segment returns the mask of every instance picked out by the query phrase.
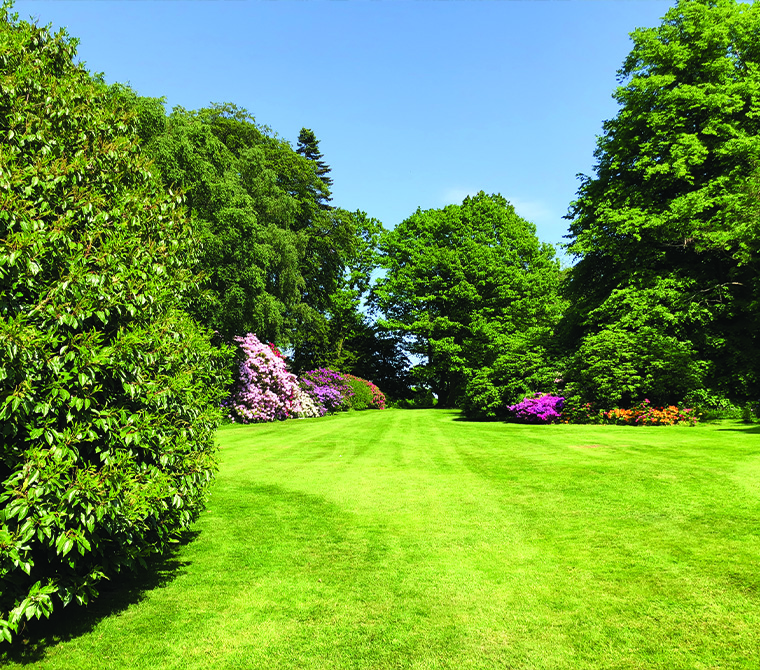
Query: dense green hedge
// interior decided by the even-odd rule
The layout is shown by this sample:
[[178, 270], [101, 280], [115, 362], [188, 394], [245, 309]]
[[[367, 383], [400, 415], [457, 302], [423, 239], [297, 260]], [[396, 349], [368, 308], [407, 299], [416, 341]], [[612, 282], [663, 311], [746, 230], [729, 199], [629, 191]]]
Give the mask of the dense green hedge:
[[213, 437], [229, 363], [227, 352], [211, 346], [209, 335], [178, 308], [195, 281], [186, 271], [195, 243], [177, 195], [167, 194], [139, 152], [131, 115], [105, 87], [74, 62], [76, 42], [0, 12], [0, 386], [0, 638], [8, 639], [31, 617], [49, 613], [54, 606], [93, 598], [98, 580], [144, 562], [146, 556], [160, 550], [195, 518], [215, 468]]

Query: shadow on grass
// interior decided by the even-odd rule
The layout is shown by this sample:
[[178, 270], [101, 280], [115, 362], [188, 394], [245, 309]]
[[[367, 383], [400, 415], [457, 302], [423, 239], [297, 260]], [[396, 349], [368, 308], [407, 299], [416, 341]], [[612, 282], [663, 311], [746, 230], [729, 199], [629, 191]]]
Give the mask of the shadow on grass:
[[144, 599], [150, 591], [166, 586], [184, 572], [189, 563], [178, 558], [181, 548], [195, 540], [199, 533], [195, 530], [183, 533], [179, 542], [166, 553], [147, 560], [147, 568], [135, 573], [118, 574], [99, 584], [99, 596], [86, 606], [70, 604], [66, 607], [57, 606], [49, 619], [27, 621], [25, 628], [17, 634], [11, 644], [0, 645], [0, 666], [7, 662], [26, 664], [42, 661], [49, 647], [65, 642], [91, 632], [101, 620], [125, 610]]
[[506, 417], [470, 417], [466, 416], [463, 410], [455, 410], [460, 413], [453, 420], [458, 422], [477, 423], [515, 423], [515, 422]]
[[747, 425], [742, 427], [722, 428], [717, 429], [718, 432], [740, 432], [749, 433], [760, 434], [760, 426], [756, 425]]

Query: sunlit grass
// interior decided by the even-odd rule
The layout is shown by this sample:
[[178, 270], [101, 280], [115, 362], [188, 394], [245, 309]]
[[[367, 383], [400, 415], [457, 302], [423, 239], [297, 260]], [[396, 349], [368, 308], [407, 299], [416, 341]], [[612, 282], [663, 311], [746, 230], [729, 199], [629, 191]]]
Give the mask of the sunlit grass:
[[142, 579], [111, 587], [90, 612], [65, 612], [0, 659], [6, 667], [87, 668], [758, 668], [760, 623], [760, 433], [739, 423], [697, 427], [529, 426], [459, 421], [456, 412], [386, 410], [275, 424], [226, 427], [220, 431], [221, 466], [210, 504], [189, 542]]

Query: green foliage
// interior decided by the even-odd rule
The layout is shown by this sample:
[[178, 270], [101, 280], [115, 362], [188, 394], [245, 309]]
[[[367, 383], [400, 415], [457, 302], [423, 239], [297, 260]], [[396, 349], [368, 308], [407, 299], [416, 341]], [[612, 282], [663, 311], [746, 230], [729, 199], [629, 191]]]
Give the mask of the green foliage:
[[569, 359], [565, 373], [569, 380], [564, 391], [571, 395], [578, 395], [588, 401], [607, 406], [629, 406], [633, 401], [649, 396], [656, 404], [667, 404], [672, 397], [679, 397], [701, 383], [702, 369], [699, 361], [695, 361], [691, 344], [664, 334], [651, 327], [644, 327], [637, 331], [611, 326], [585, 337], [579, 348]]
[[[758, 226], [757, 169], [760, 153], [760, 4], [740, 4], [732, 0], [681, 0], [667, 12], [660, 26], [632, 32], [633, 48], [619, 72], [621, 84], [614, 95], [621, 109], [615, 118], [606, 122], [595, 153], [597, 160], [595, 177], [585, 177], [571, 210], [571, 251], [578, 257], [566, 291], [571, 303], [564, 325], [565, 346], [574, 352], [568, 379], [589, 399], [601, 395], [633, 401], [657, 395], [662, 403], [675, 402], [687, 389], [706, 385], [737, 400], [760, 396], [757, 293], [758, 285]], [[598, 373], [582, 372], [589, 355]]]
[[697, 388], [690, 391], [685, 395], [681, 405], [694, 408], [700, 413], [702, 420], [731, 419], [741, 418], [743, 414], [743, 409], [737, 406], [730, 400], [721, 394], [717, 394], [707, 389]]
[[0, 21], [0, 424], [0, 637], [7, 639], [31, 617], [48, 616], [55, 604], [85, 603], [97, 594], [97, 582], [125, 568], [135, 568], [152, 552], [159, 552], [196, 518], [215, 468], [214, 437], [229, 362], [226, 352], [212, 347], [207, 334], [179, 308], [196, 281], [185, 268], [194, 261], [197, 240], [181, 209], [181, 197], [166, 192], [138, 150], [136, 118], [111, 91], [74, 63], [76, 41], [4, 15]]
[[578, 424], [595, 424], [602, 423], [604, 419], [604, 411], [599, 409], [595, 409], [591, 403], [585, 402], [578, 396], [565, 397], [560, 419], [563, 423]]
[[495, 338], [494, 344], [497, 354], [490, 364], [474, 371], [466, 386], [462, 407], [469, 418], [480, 419], [506, 418], [509, 414], [507, 407], [538, 390], [552, 390], [556, 388], [560, 372], [560, 366], [556, 355], [550, 351], [552, 332], [549, 328], [534, 327], [524, 332], [518, 332]]
[[228, 341], [242, 333], [251, 332], [293, 350], [292, 363], [296, 372], [327, 366], [362, 373], [371, 326], [359, 309], [377, 263], [376, 247], [383, 225], [360, 211], [352, 212], [329, 206], [331, 181], [313, 132], [302, 128], [296, 150], [256, 121], [247, 111], [229, 103], [195, 111], [176, 108], [166, 117], [161, 100], [140, 97], [128, 88], [116, 85], [112, 91], [136, 112], [139, 133], [146, 152], [152, 157], [167, 187], [180, 188], [185, 195], [194, 227], [199, 231], [199, 252], [196, 270], [203, 275], [201, 290], [187, 301], [189, 312]]
[[[315, 163], [316, 173], [327, 189], [332, 186], [333, 180], [328, 176], [332, 169], [322, 160], [323, 155], [319, 149], [319, 143], [314, 132], [310, 129], [302, 128], [299, 133], [296, 152]], [[330, 201], [329, 192], [320, 198], [320, 206], [323, 208], [329, 208], [325, 201]]]
[[416, 386], [412, 386], [406, 396], [394, 403], [396, 407], [402, 409], [428, 409], [436, 407], [438, 403], [436, 398], [429, 388]]
[[377, 266], [377, 248], [383, 229], [382, 224], [361, 211], [349, 212], [334, 209], [333, 214], [343, 217], [353, 232], [351, 239], [347, 239], [341, 264], [341, 275], [334, 284], [324, 306], [324, 320], [309, 329], [303, 329], [299, 334], [292, 361], [294, 370], [300, 371], [321, 367], [345, 370], [362, 376], [372, 356], [370, 341], [375, 334], [372, 325], [360, 309], [369, 287], [372, 272]]
[[377, 282], [372, 299], [373, 305], [385, 315], [380, 325], [408, 337], [410, 353], [426, 358], [426, 362], [415, 370], [418, 382], [431, 388], [441, 406], [453, 406], [462, 402], [467, 384], [480, 369], [492, 366], [499, 356], [511, 361], [522, 355], [525, 342], [540, 342], [539, 333], [557, 321], [561, 304], [556, 295], [559, 279], [559, 267], [551, 247], [538, 241], [534, 226], [517, 215], [511, 205], [503, 197], [482, 192], [459, 205], [437, 210], [418, 211], [386, 235], [381, 244], [382, 263], [389, 273]]
[[367, 382], [361, 378], [345, 374], [341, 377], [351, 388], [354, 395], [348, 399], [348, 404], [351, 409], [358, 410], [364, 410], [371, 406], [373, 398], [372, 391]]
[[[151, 124], [157, 132], [145, 141], [145, 150], [153, 159], [167, 187], [180, 189], [185, 193], [189, 214], [200, 236], [197, 269], [203, 273], [205, 294], [190, 301], [189, 309], [202, 323], [217, 331], [229, 342], [236, 335], [254, 331], [268, 341], [286, 341], [293, 325], [294, 314], [300, 312], [307, 322], [310, 310], [303, 305], [302, 295], [305, 285], [300, 266], [306, 242], [296, 229], [295, 221], [299, 211], [299, 202], [280, 181], [275, 164], [278, 153], [294, 153], [280, 141], [268, 136], [244, 110], [225, 105], [192, 113], [177, 107], [162, 124]], [[152, 110], [146, 101], [122, 89], [121, 94], [130, 98], [144, 121], [146, 108]], [[308, 173], [308, 165], [302, 165], [302, 172]]]

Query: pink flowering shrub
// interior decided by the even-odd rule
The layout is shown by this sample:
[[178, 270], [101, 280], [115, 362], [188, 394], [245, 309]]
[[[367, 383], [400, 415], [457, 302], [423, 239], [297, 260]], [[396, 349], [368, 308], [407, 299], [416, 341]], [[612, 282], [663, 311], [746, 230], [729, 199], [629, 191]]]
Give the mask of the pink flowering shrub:
[[508, 407], [509, 411], [513, 413], [517, 422], [538, 424], [545, 423], [552, 423], [560, 420], [564, 401], [563, 397], [555, 396], [548, 394], [538, 394], [538, 395], [524, 398], [521, 402]]
[[263, 422], [299, 417], [303, 418], [321, 416], [325, 414], [325, 409], [314, 402], [299, 386], [297, 377], [288, 371], [283, 359], [275, 347], [261, 343], [256, 335], [250, 333], [245, 337], [235, 337], [243, 353], [243, 358], [238, 367], [238, 374], [230, 398], [223, 404], [228, 410], [230, 420], [244, 423]]

